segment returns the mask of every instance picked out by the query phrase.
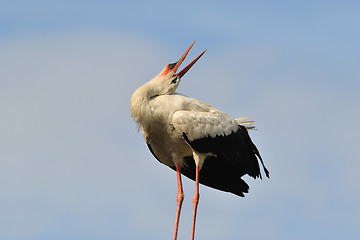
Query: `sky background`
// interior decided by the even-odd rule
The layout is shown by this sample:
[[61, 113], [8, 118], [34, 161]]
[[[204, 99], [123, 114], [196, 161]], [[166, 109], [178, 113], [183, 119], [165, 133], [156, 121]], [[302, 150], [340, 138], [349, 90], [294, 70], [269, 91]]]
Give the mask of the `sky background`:
[[[262, 181], [244, 177], [250, 186], [250, 192], [243, 198], [201, 186], [196, 235], [196, 239], [218, 240], [257, 239], [360, 239], [360, 177], [359, 128], [360, 116], [360, 3], [356, 1], [85, 1], [16, 1], [0, 1], [0, 240], [91, 240], [140, 239], [155, 240], [172, 238], [176, 207], [176, 176], [174, 171], [159, 163], [149, 152], [130, 115], [129, 101], [134, 90], [157, 74], [168, 63], [176, 61], [193, 41], [197, 40], [185, 64], [204, 50], [209, 50], [182, 80], [178, 92], [207, 102], [235, 117], [252, 116], [258, 129], [249, 133], [262, 155], [271, 177]], [[183, 177], [185, 196], [180, 223], [178, 239], [190, 239], [194, 182]]]

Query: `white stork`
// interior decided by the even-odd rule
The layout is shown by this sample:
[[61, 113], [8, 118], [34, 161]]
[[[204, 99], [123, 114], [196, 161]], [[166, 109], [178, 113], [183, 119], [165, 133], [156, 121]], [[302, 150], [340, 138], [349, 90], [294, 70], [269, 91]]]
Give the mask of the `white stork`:
[[216, 189], [235, 194], [242, 197], [248, 192], [249, 186], [240, 178], [246, 174], [254, 178], [261, 177], [258, 158], [262, 165], [267, 178], [270, 174], [265, 167], [259, 152], [248, 135], [247, 127], [252, 129], [251, 122], [246, 118], [234, 119], [225, 113], [202, 101], [175, 93], [182, 77], [206, 51], [204, 51], [180, 72], [176, 73], [178, 69], [195, 42], [194, 42], [176, 63], [169, 64], [154, 78], [137, 89], [133, 94], [131, 100], [131, 114], [140, 127], [146, 142], [151, 152], [157, 160], [175, 170], [177, 174], [178, 191], [177, 196], [177, 209], [173, 240], [177, 238], [178, 227], [181, 208], [184, 196], [181, 179], [181, 173], [196, 182], [193, 204], [192, 240], [194, 239], [196, 215], [199, 198], [199, 183], [203, 184]]

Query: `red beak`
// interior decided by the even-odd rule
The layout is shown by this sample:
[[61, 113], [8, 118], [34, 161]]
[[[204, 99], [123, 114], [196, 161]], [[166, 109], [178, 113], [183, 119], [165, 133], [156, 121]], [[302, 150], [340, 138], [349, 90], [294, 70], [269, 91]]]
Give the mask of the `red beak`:
[[[190, 50], [196, 41], [194, 41], [177, 62], [172, 64], [168, 64], [161, 72], [160, 75], [166, 75], [170, 72], [173, 71], [176, 73], [176, 72], [180, 66]], [[201, 54], [197, 57], [189, 64], [182, 70], [179, 72], [180, 73], [174, 74], [180, 78], [185, 75], [185, 74], [197, 61], [206, 51], [205, 49]]]

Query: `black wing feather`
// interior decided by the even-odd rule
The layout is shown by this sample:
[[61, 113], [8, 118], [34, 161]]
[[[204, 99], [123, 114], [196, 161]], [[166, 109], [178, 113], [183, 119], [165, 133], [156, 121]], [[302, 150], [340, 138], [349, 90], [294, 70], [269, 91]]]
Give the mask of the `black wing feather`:
[[200, 139], [196, 139], [191, 142], [184, 132], [183, 137], [188, 144], [195, 150], [201, 153], [212, 153], [220, 157], [225, 160], [229, 163], [231, 167], [235, 169], [239, 176], [246, 174], [254, 178], [260, 177], [261, 179], [261, 174], [257, 157], [259, 158], [262, 164], [265, 173], [268, 178], [269, 176], [269, 172], [264, 165], [261, 157], [259, 152], [254, 144], [251, 140], [247, 130], [243, 125], [239, 125], [238, 130], [228, 135], [218, 136], [214, 137], [208, 136]]
[[[249, 187], [246, 182], [242, 180], [238, 174], [231, 166], [228, 162], [221, 158], [221, 156], [216, 157], [208, 156], [205, 161], [201, 169], [199, 176], [199, 182], [204, 185], [223, 191], [232, 193], [239, 196], [244, 197], [244, 193], [248, 193]], [[184, 157], [184, 162], [181, 168], [181, 173], [187, 177], [195, 181], [196, 170], [195, 162], [192, 156]], [[174, 167], [170, 167], [174, 170], [177, 169]]]

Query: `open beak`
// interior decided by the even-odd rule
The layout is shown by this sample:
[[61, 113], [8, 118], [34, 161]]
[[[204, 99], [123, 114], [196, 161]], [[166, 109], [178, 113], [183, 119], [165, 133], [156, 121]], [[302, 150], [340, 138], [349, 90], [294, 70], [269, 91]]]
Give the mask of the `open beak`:
[[168, 64], [161, 72], [160, 75], [166, 75], [170, 72], [173, 71], [177, 74], [174, 75], [179, 77], [180, 78], [185, 75], [185, 74], [197, 61], [206, 51], [207, 50], [205, 50], [189, 64], [182, 70], [178, 73], [176, 73], [177, 71], [180, 66], [186, 57], [188, 53], [196, 41], [194, 41], [177, 62], [172, 64]]

